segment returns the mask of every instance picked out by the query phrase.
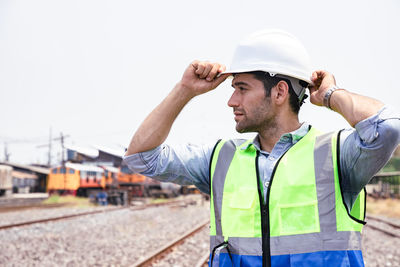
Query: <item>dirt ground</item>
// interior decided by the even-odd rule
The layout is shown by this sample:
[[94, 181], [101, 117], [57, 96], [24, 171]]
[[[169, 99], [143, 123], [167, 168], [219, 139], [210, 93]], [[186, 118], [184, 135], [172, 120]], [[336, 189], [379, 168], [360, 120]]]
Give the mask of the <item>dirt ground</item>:
[[400, 219], [400, 199], [374, 199], [370, 197], [367, 197], [367, 214], [380, 215], [382, 215], [388, 217]]

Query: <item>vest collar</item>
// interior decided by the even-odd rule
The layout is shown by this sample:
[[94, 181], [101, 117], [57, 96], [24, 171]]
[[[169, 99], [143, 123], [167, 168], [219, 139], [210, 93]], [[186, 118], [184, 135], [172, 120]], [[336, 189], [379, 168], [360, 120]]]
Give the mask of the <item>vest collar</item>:
[[[296, 144], [299, 140], [307, 134], [310, 128], [310, 124], [304, 122], [299, 128], [291, 132], [283, 134], [278, 142], [287, 143], [291, 143], [292, 145]], [[250, 142], [246, 142], [242, 145], [240, 147], [241, 150], [254, 149], [258, 151], [262, 152], [261, 147], [259, 140], [259, 135], [257, 134], [254, 139]]]

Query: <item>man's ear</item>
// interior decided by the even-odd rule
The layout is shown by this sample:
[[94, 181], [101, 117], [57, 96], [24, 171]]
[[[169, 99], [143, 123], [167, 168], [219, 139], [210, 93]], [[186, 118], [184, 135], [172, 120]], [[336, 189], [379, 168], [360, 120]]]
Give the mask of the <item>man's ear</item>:
[[288, 99], [289, 93], [289, 88], [288, 83], [282, 80], [278, 82], [278, 84], [274, 87], [275, 91], [275, 100], [278, 105], [282, 104]]

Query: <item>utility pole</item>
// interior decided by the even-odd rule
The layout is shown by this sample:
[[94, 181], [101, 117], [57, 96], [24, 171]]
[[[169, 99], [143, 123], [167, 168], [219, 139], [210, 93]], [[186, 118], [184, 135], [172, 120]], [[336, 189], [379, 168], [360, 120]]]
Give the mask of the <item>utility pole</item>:
[[10, 158], [10, 154], [11, 155], [8, 151], [8, 146], [7, 142], [4, 142], [4, 150], [5, 162], [8, 162]]
[[48, 159], [48, 165], [50, 168], [51, 164], [51, 158], [52, 142], [52, 129], [50, 126], [49, 135], [49, 144]]
[[66, 188], [67, 180], [66, 170], [65, 165], [65, 160], [64, 156], [65, 152], [64, 139], [67, 137], [69, 137], [69, 135], [63, 135], [62, 131], [60, 134], [60, 137], [52, 140], [59, 140], [61, 141], [62, 153], [61, 157], [62, 159], [62, 169], [64, 169], [64, 188]]
[[69, 135], [63, 135], [62, 131], [59, 138], [55, 138], [52, 140], [60, 140], [61, 144], [62, 152], [61, 158], [63, 159], [61, 161], [63, 168], [65, 164], [65, 149], [64, 142], [65, 138], [69, 137]]
[[38, 148], [44, 147], [48, 147], [48, 157], [47, 166], [50, 167], [51, 167], [52, 155], [52, 140], [55, 140], [53, 139], [52, 138], [52, 129], [50, 126], [49, 133], [49, 140], [48, 144], [41, 145], [35, 146]]
[[39, 147], [47, 147], [49, 148], [48, 155], [48, 167], [52, 166], [51, 165], [51, 161], [52, 155], [51, 157], [52, 151], [52, 142], [60, 140], [62, 152], [61, 157], [61, 163], [64, 168], [65, 162], [65, 155], [64, 157], [65, 152], [65, 148], [64, 144], [65, 138], [69, 137], [69, 135], [64, 135], [61, 131], [60, 136], [61, 137], [56, 138], [52, 138], [52, 129], [50, 126], [49, 135], [49, 140], [48, 144], [36, 146]]

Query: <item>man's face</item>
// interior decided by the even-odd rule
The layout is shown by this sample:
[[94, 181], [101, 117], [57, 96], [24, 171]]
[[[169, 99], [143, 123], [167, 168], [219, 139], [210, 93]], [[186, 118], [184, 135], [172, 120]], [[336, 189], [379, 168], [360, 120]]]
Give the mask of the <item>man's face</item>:
[[273, 107], [271, 105], [271, 98], [266, 96], [264, 86], [262, 82], [254, 78], [253, 74], [243, 73], [239, 74], [236, 74], [232, 82], [232, 87], [234, 88], [234, 92], [228, 102], [228, 106], [233, 108], [236, 124], [236, 130], [241, 133], [248, 132], [259, 132], [263, 129], [271, 127], [275, 121], [275, 115]]

